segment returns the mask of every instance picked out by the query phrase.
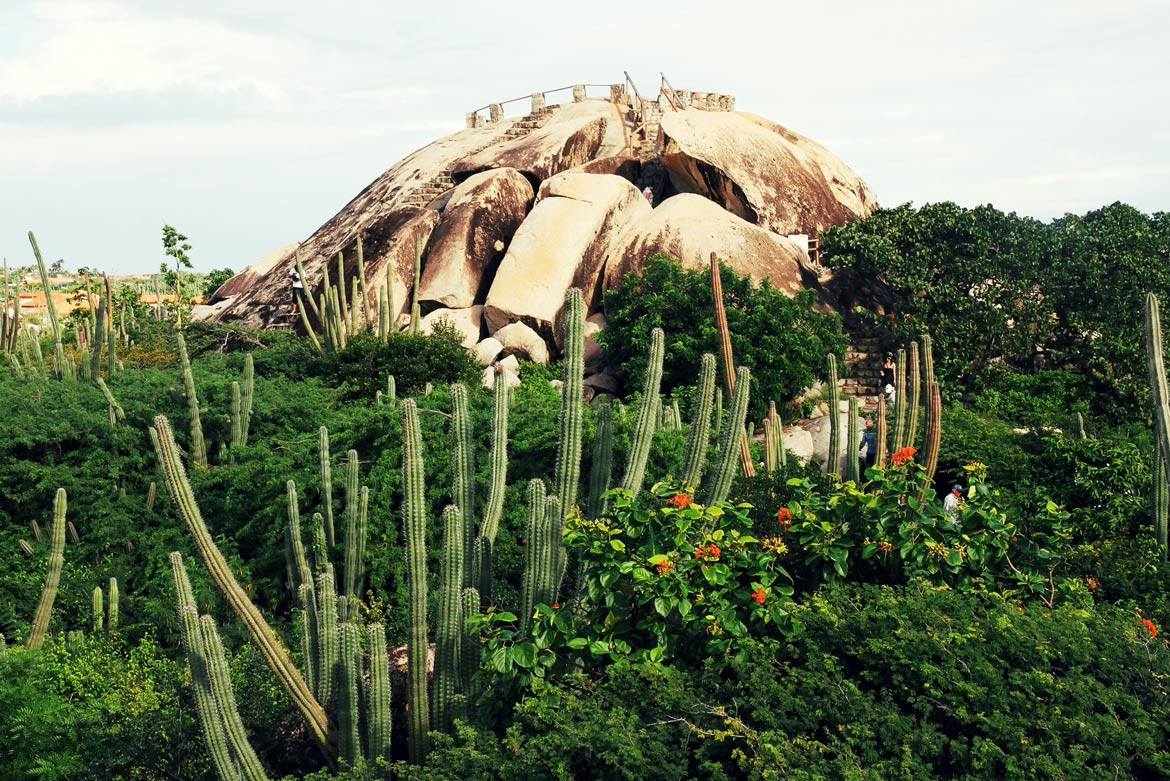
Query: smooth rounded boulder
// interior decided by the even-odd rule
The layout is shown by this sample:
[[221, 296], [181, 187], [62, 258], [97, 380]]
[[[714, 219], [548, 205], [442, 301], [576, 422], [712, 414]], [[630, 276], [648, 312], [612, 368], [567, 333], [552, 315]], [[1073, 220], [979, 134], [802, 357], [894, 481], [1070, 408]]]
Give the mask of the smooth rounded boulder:
[[451, 308], [464, 308], [483, 302], [490, 282], [511, 238], [525, 217], [534, 197], [532, 185], [521, 173], [510, 167], [476, 174], [455, 187], [427, 244], [420, 284], [419, 300], [424, 304], [434, 303]]

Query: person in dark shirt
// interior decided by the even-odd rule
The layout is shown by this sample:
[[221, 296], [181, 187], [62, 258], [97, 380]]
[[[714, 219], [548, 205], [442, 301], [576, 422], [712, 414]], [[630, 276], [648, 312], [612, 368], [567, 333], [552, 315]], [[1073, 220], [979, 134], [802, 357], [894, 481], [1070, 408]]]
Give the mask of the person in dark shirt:
[[894, 360], [892, 354], [887, 353], [881, 371], [880, 385], [889, 405], [893, 405], [895, 401], [896, 375]]

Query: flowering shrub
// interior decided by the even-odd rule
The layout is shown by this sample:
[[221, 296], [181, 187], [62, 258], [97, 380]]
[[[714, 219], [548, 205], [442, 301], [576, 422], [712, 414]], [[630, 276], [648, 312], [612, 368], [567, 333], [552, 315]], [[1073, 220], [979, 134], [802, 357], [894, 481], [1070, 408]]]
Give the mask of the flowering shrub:
[[1068, 514], [1049, 501], [1042, 523], [1032, 523], [1033, 533], [1025, 536], [1006, 512], [997, 495], [984, 481], [985, 467], [975, 462], [966, 467], [969, 487], [954, 519], [948, 518], [915, 457], [915, 448], [904, 448], [893, 454], [891, 466], [868, 469], [866, 484], [844, 483], [829, 491], [816, 491], [809, 481], [797, 477], [788, 482], [795, 491], [794, 498], [776, 514], [779, 521], [794, 519], [782, 537], [792, 549], [790, 557], [795, 578], [808, 578], [810, 587], [846, 579], [891, 584], [918, 578], [966, 589], [982, 588], [1023, 595], [1038, 595], [1051, 602], [1060, 588], [1075, 590], [1078, 584], [1060, 581], [1054, 576], [1055, 553], [1069, 541]]
[[609, 516], [593, 521], [574, 516], [566, 521], [565, 549], [581, 563], [583, 588], [577, 599], [557, 610], [541, 604], [528, 630], [518, 630], [514, 614], [492, 613], [472, 619], [473, 625], [485, 631], [487, 665], [491, 674], [526, 685], [531, 679], [625, 658], [661, 662], [669, 660], [697, 662], [708, 657], [746, 653], [743, 644], [750, 636], [785, 636], [795, 629], [789, 617], [793, 588], [781, 561], [788, 547], [774, 537], [757, 538], [746, 505], [700, 505], [672, 486], [656, 485], [649, 504], [619, 490], [611, 492], [614, 507]]

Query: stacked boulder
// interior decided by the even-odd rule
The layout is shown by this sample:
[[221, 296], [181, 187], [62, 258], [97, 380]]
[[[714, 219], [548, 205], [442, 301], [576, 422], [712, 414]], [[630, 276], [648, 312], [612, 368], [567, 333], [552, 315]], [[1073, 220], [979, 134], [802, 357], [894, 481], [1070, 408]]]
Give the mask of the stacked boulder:
[[[290, 303], [288, 273], [300, 256], [308, 294], [320, 295], [326, 263], [335, 281], [339, 254], [348, 279], [357, 274], [359, 236], [370, 296], [389, 281], [394, 321], [407, 320], [416, 291], [425, 331], [446, 319], [485, 366], [509, 355], [542, 363], [558, 356], [563, 301], [569, 287], [582, 289], [590, 315], [587, 394], [614, 392], [594, 336], [603, 323], [602, 296], [628, 273], [638, 273], [649, 256], [662, 251], [689, 267], [706, 267], [713, 251], [739, 273], [766, 279], [789, 294], [819, 284], [804, 247], [789, 239], [789, 234], [812, 234], [869, 214], [878, 205], [867, 185], [825, 148], [782, 127], [746, 113], [692, 108], [663, 110], [648, 139], [633, 100], [615, 88], [608, 99], [579, 98], [571, 104], [542, 108], [538, 122], [503, 119], [471, 126], [420, 149], [389, 169], [303, 242], [285, 248], [227, 281], [197, 316], [265, 328], [279, 321]], [[436, 180], [452, 184], [424, 206], [417, 205], [419, 192], [431, 193]], [[652, 174], [657, 190], [651, 202], [642, 191]]]

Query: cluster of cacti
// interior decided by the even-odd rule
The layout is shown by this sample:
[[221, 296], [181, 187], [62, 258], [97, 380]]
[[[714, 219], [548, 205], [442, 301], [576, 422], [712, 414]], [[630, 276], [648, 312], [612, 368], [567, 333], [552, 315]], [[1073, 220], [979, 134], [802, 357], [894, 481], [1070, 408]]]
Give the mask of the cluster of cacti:
[[1153, 417], [1156, 441], [1152, 467], [1152, 522], [1163, 560], [1167, 559], [1168, 533], [1168, 517], [1170, 513], [1170, 491], [1167, 484], [1170, 479], [1170, 392], [1168, 388], [1164, 357], [1158, 299], [1152, 292], [1146, 296], [1144, 311], [1145, 341], [1148, 370], [1153, 406]]
[[116, 578], [110, 577], [108, 593], [104, 593], [100, 586], [95, 587], [92, 593], [92, 629], [95, 634], [105, 633], [111, 635], [116, 634], [119, 618], [119, 593]]
[[210, 616], [199, 617], [191, 586], [180, 554], [175, 552], [170, 555], [183, 643], [191, 670], [197, 708], [205, 740], [218, 773], [222, 779], [245, 779], [259, 781], [267, 778], [255, 752], [247, 740], [231, 684], [230, 676], [217, 630]]
[[231, 397], [229, 411], [230, 437], [230, 445], [232, 449], [246, 446], [248, 438], [253, 404], [254, 382], [254, 361], [251, 353], [246, 353], [243, 374], [243, 384], [233, 381], [231, 388]]
[[66, 530], [67, 495], [64, 488], [58, 488], [54, 502], [54, 519], [51, 531], [51, 542], [47, 576], [34, 616], [27, 643], [28, 648], [41, 649], [47, 633], [53, 605], [55, 601], [63, 565]]
[[[14, 353], [17, 348], [18, 335], [22, 329], [21, 318], [21, 308], [19, 304], [19, 286], [15, 290], [10, 287], [9, 281], [10, 277], [6, 258], [3, 262], [4, 286], [4, 295], [3, 304], [0, 308], [0, 351], [7, 353], [11, 361], [15, 361]], [[19, 362], [14, 366], [20, 374]]]
[[767, 472], [771, 473], [786, 466], [786, 453], [783, 442], [782, 422], [778, 413], [775, 402], [771, 401], [769, 405], [769, 410], [764, 420], [764, 434], [765, 468]]
[[312, 738], [328, 757], [333, 754], [329, 726], [324, 709], [292, 661], [287, 649], [239, 584], [222, 554], [216, 546], [203, 520], [181, 461], [172, 430], [166, 416], [157, 416], [150, 431], [159, 462], [166, 477], [167, 485], [177, 510], [190, 530], [205, 564], [213, 579], [245, 626], [257, 647], [298, 709], [306, 717]]

